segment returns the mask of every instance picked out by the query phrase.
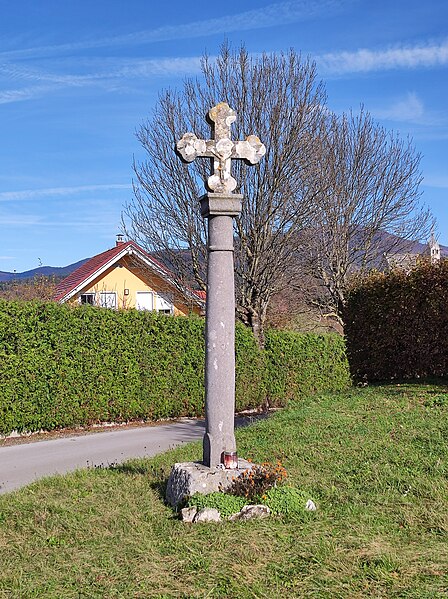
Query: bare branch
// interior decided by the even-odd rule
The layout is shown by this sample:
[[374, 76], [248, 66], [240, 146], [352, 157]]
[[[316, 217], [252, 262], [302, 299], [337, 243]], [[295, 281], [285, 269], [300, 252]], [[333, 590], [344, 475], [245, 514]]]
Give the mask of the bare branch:
[[294, 52], [251, 58], [243, 47], [235, 53], [225, 44], [215, 62], [205, 56], [202, 61], [202, 80], [187, 80], [179, 94], [168, 91], [161, 95], [151, 119], [139, 129], [137, 136], [146, 153], [146, 161], [135, 163], [134, 199], [126, 207], [124, 218], [130, 234], [186, 279], [205, 289], [206, 230], [197, 204], [202, 192], [202, 183], [209, 175], [209, 160], [196, 160], [188, 166], [183, 165], [173, 151], [175, 143], [187, 130], [206, 140], [210, 135], [204, 118], [210, 108], [220, 102], [226, 102], [236, 111], [238, 118], [231, 131], [235, 139], [243, 139], [250, 133], [256, 134], [267, 147], [267, 154], [257, 166], [249, 168], [241, 161], [233, 165], [234, 176], [241, 187], [236, 190], [244, 195], [243, 208], [240, 218], [235, 222], [235, 254], [237, 293], [237, 312], [241, 319], [262, 335], [267, 307], [273, 294], [288, 286], [294, 277], [296, 256], [300, 244], [296, 232], [310, 225], [312, 205], [308, 181], [317, 135], [324, 112], [325, 95], [322, 85], [316, 81], [315, 65]]
[[375, 123], [367, 111], [362, 108], [358, 116], [352, 113], [338, 117], [333, 114], [329, 116], [320, 136], [320, 150], [317, 155], [316, 187], [317, 211], [312, 226], [307, 233], [306, 250], [303, 257], [304, 271], [320, 282], [321, 290], [315, 299], [324, 310], [335, 313], [340, 320], [349, 281], [352, 273], [380, 267], [384, 254], [393, 254], [411, 249], [415, 241], [427, 238], [434, 223], [430, 213], [419, 205], [421, 176], [420, 169], [420, 155], [416, 153], [410, 141], [404, 141]]
[[250, 57], [244, 47], [235, 52], [225, 43], [216, 61], [202, 57], [202, 78], [186, 80], [180, 92], [164, 91], [150, 119], [139, 128], [137, 136], [146, 154], [144, 161], [134, 163], [134, 197], [125, 210], [123, 218], [128, 233], [169, 267], [187, 284], [206, 290], [206, 229], [198, 204], [210, 168], [209, 159], [196, 160], [186, 167], [174, 153], [175, 144], [188, 130], [202, 140], [211, 136], [205, 118], [210, 107], [226, 101], [238, 116], [231, 132], [235, 139], [243, 139], [250, 133], [256, 134], [268, 149], [261, 163], [249, 168], [241, 161], [234, 161], [233, 174], [240, 186], [236, 191], [244, 195], [242, 214], [235, 221], [235, 255], [237, 294], [237, 315], [262, 339], [267, 310], [272, 297], [285, 289], [309, 286], [305, 294], [321, 314], [335, 314], [340, 321], [348, 282], [353, 272], [377, 267], [384, 253], [402, 252], [405, 245], [427, 236], [433, 223], [429, 212], [420, 207], [420, 158], [409, 140], [404, 140], [378, 126], [362, 107], [358, 115], [350, 114], [339, 117], [327, 112], [324, 86], [316, 80], [315, 64], [292, 51], [284, 54]]

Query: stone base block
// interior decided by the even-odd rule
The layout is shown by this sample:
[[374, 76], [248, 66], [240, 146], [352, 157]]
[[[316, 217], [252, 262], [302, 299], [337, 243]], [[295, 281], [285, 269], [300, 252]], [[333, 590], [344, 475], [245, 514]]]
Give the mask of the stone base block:
[[177, 463], [173, 465], [168, 481], [166, 493], [167, 502], [172, 506], [176, 506], [188, 497], [196, 493], [207, 494], [218, 491], [223, 491], [230, 487], [233, 479], [239, 476], [245, 471], [252, 468], [253, 464], [243, 459], [238, 459], [238, 468], [234, 469], [227, 469], [216, 467], [208, 467], [199, 462], [195, 462]]

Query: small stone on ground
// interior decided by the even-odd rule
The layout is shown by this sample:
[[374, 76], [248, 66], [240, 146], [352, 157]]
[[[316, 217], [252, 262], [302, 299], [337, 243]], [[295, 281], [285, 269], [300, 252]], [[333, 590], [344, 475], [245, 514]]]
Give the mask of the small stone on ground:
[[197, 511], [196, 507], [186, 507], [181, 510], [181, 513], [182, 521], [188, 523], [192, 523], [197, 513]]
[[264, 518], [270, 515], [270, 509], [265, 505], [247, 505], [242, 508], [240, 512], [231, 516], [230, 519], [233, 520], [249, 520], [255, 518]]
[[217, 509], [213, 508], [203, 508], [194, 516], [193, 523], [202, 522], [221, 522], [221, 517], [220, 513]]

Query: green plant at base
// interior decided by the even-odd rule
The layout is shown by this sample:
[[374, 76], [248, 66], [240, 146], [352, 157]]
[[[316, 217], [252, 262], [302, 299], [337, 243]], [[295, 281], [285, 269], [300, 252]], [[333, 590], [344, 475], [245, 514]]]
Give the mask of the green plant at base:
[[198, 510], [205, 508], [214, 508], [218, 510], [223, 518], [227, 518], [233, 514], [238, 513], [246, 504], [262, 504], [268, 506], [273, 515], [293, 516], [302, 515], [306, 512], [305, 506], [310, 495], [296, 487], [281, 485], [283, 486], [273, 487], [268, 490], [262, 495], [254, 498], [250, 502], [244, 497], [233, 495], [228, 492], [215, 492], [205, 495], [197, 493], [188, 499], [186, 503], [187, 507], [194, 507]]
[[285, 486], [270, 488], [261, 498], [261, 503], [268, 506], [272, 514], [277, 515], [283, 515], [288, 516], [304, 514], [306, 503], [310, 496], [303, 491], [295, 487]]
[[279, 461], [277, 464], [264, 463], [260, 465], [255, 465], [250, 469], [246, 470], [239, 476], [234, 479], [231, 486], [227, 492], [235, 496], [244, 497], [247, 501], [252, 503], [264, 494], [267, 490], [284, 481], [287, 475], [285, 469]]
[[233, 514], [238, 513], [246, 503], [244, 498], [221, 492], [215, 492], [204, 495], [197, 493], [188, 499], [187, 504], [188, 507], [195, 507], [199, 510], [203, 508], [214, 508], [218, 510], [223, 518], [229, 517]]

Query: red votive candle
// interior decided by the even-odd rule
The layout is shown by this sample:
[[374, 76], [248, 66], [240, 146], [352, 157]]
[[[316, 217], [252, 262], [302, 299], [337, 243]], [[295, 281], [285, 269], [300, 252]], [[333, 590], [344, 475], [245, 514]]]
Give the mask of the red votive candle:
[[223, 460], [225, 469], [234, 469], [238, 468], [238, 461], [237, 452], [223, 452]]

